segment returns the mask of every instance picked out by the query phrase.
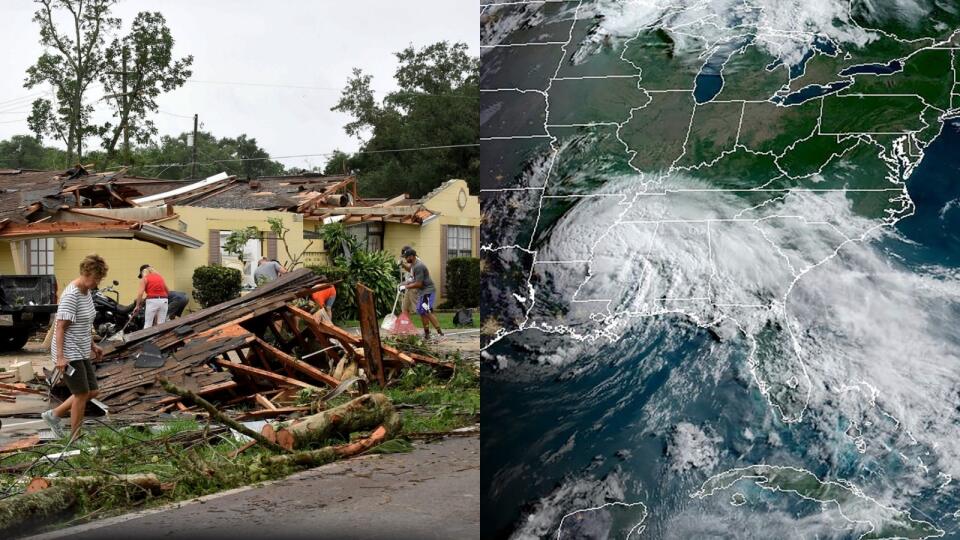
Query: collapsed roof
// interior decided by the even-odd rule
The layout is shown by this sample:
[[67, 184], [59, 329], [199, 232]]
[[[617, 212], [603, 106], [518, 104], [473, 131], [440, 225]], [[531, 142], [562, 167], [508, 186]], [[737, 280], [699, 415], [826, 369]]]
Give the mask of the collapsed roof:
[[177, 245], [194, 248], [201, 246], [202, 242], [181, 232], [165, 228], [159, 223], [176, 217], [173, 206], [285, 211], [302, 213], [306, 219], [327, 223], [341, 221], [347, 224], [371, 221], [386, 221], [420, 225], [435, 215], [418, 200], [402, 195], [386, 200], [363, 200], [357, 194], [356, 177], [351, 175], [324, 176], [313, 173], [244, 179], [222, 173], [202, 180], [167, 180], [126, 175], [126, 170], [96, 173], [80, 166], [64, 171], [44, 171], [21, 169], [0, 169], [0, 240], [21, 240], [31, 238], [73, 236], [108, 238], [135, 238], [162, 246]]

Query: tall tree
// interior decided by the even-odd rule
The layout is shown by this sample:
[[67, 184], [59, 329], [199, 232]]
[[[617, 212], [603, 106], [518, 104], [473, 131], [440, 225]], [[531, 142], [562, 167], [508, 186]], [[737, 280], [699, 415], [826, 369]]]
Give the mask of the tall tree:
[[161, 94], [182, 86], [192, 74], [189, 68], [193, 61], [192, 54], [176, 60], [172, 52], [174, 40], [162, 14], [158, 12], [140, 12], [133, 21], [128, 35], [113, 40], [105, 52], [104, 67], [100, 79], [113, 106], [116, 122], [107, 122], [103, 144], [108, 160], [114, 157], [118, 142], [123, 138], [123, 161], [129, 164], [129, 141], [131, 137], [136, 143], [145, 144], [157, 131], [153, 123], [146, 115], [157, 110], [156, 98]]
[[465, 42], [452, 44], [443, 41], [419, 49], [409, 47], [395, 54], [399, 64], [394, 76], [399, 89], [388, 94], [378, 103], [371, 87], [372, 77], [356, 68], [344, 88], [339, 101], [331, 110], [348, 113], [353, 119], [345, 125], [345, 131], [362, 142], [361, 152], [349, 159], [349, 166], [357, 171], [361, 192], [366, 196], [387, 196], [405, 192], [420, 197], [449, 178], [464, 178], [473, 190], [479, 186], [479, 148], [475, 146], [398, 152], [396, 149], [477, 144], [479, 139], [479, 58], [469, 56]]
[[[97, 81], [105, 63], [103, 49], [107, 33], [119, 26], [120, 20], [109, 15], [116, 0], [36, 0], [38, 7], [33, 20], [40, 25], [40, 41], [46, 50], [27, 71], [25, 87], [31, 88], [48, 83], [53, 88], [52, 99], [40, 98], [34, 101], [32, 112], [28, 119], [29, 126], [38, 136], [50, 135], [66, 143], [68, 160], [82, 160], [84, 138], [101, 133], [102, 129], [89, 121], [94, 108], [83, 100], [91, 84]], [[55, 13], [66, 16], [69, 22], [67, 30], [61, 30], [54, 21]]]

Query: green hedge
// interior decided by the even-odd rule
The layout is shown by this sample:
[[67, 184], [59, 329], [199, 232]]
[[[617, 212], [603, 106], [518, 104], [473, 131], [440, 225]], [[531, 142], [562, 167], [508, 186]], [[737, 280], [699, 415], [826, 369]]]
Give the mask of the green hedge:
[[236, 269], [213, 265], [214, 266], [202, 266], [195, 269], [192, 279], [193, 287], [193, 298], [205, 308], [233, 299], [238, 297], [241, 289], [241, 272]]
[[478, 307], [480, 302], [480, 258], [459, 257], [450, 259], [446, 262], [446, 293], [447, 303], [451, 307]]

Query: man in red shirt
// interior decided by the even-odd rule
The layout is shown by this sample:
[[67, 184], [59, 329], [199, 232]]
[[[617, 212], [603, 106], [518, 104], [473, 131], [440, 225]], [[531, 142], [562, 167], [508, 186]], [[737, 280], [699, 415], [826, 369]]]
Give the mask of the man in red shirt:
[[135, 317], [143, 302], [144, 295], [146, 295], [146, 303], [144, 328], [148, 328], [154, 325], [166, 322], [168, 307], [168, 290], [164, 280], [160, 274], [148, 264], [140, 266], [140, 285], [137, 296], [135, 308], [130, 317]]

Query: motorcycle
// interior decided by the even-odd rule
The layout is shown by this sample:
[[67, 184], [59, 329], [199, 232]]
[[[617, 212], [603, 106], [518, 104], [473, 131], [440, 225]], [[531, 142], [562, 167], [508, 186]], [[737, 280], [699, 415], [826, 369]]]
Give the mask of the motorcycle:
[[[94, 328], [98, 336], [102, 338], [114, 335], [122, 331], [130, 332], [142, 329], [144, 324], [144, 309], [139, 310], [132, 321], [130, 316], [135, 306], [135, 302], [128, 305], [122, 305], [119, 301], [119, 292], [114, 288], [120, 284], [115, 279], [110, 287], [93, 290], [93, 298], [95, 310]], [[174, 319], [181, 316], [188, 302], [187, 294], [177, 291], [168, 291], [168, 307], [167, 320]]]

